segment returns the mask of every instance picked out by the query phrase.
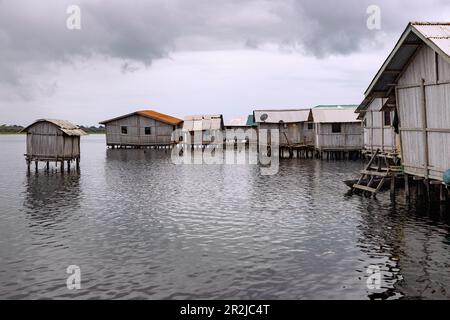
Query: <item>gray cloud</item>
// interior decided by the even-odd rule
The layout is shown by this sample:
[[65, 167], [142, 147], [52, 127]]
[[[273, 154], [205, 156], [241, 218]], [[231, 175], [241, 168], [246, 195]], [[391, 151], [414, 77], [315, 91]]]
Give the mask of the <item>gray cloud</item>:
[[[376, 1], [382, 11], [382, 32], [371, 31], [366, 28], [366, 9], [373, 1], [291, 0], [236, 0], [224, 1], [202, 0], [143, 0], [127, 1], [66, 0], [58, 1], [44, 0], [29, 2], [22, 0], [0, 0], [0, 84], [16, 91], [3, 88], [2, 92], [12, 92], [24, 99], [32, 99], [34, 95], [53, 90], [39, 90], [39, 86], [52, 87], [53, 82], [37, 85], [29, 76], [45, 71], [62, 63], [66, 64], [81, 59], [88, 59], [94, 55], [123, 59], [122, 72], [126, 73], [135, 71], [138, 65], [149, 67], [154, 59], [166, 57], [173, 51], [208, 50], [218, 50], [226, 48], [257, 48], [266, 44], [274, 44], [286, 51], [296, 51], [322, 58], [332, 55], [346, 55], [379, 45], [380, 36], [393, 33], [398, 34], [409, 20], [434, 19], [450, 8], [449, 4], [442, 0], [425, 1], [420, 0], [400, 1], [390, 0]], [[82, 30], [67, 30], [66, 25], [66, 7], [72, 4], [79, 4], [82, 12]]]

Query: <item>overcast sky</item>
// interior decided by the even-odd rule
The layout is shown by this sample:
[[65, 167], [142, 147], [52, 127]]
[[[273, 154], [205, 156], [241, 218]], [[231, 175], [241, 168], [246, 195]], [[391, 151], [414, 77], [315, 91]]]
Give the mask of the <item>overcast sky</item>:
[[[0, 123], [24, 125], [38, 118], [48, 117], [66, 119], [78, 124], [95, 125], [102, 120], [140, 109], [152, 109], [180, 117], [192, 114], [223, 113], [226, 120], [250, 113], [256, 108], [300, 108], [323, 104], [359, 104], [370, 81], [395, 44], [409, 21], [448, 21], [450, 16], [450, 2], [442, 0], [375, 1], [351, 0], [149, 0], [145, 1], [47, 0], [0, 0]], [[78, 5], [81, 10], [81, 30], [71, 30], [66, 27], [67, 9], [71, 5]], [[368, 18], [367, 7], [373, 4], [381, 8], [381, 30], [368, 30], [366, 23]]]

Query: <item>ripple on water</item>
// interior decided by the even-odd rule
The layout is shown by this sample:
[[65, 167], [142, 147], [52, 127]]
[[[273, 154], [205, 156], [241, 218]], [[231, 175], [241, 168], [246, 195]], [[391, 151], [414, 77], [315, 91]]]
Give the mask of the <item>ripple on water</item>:
[[[183, 299], [238, 298], [247, 299], [291, 299], [386, 298], [415, 297], [434, 298], [449, 297], [450, 279], [448, 272], [450, 253], [449, 220], [440, 208], [425, 208], [419, 205], [406, 206], [401, 192], [394, 207], [383, 193], [378, 200], [346, 196], [347, 187], [341, 182], [355, 176], [362, 166], [361, 162], [333, 162], [310, 160], [281, 160], [279, 174], [272, 176], [260, 176], [258, 167], [244, 165], [178, 166], [171, 163], [170, 154], [163, 151], [121, 150], [105, 150], [103, 136], [89, 136], [82, 140], [82, 173], [26, 175], [22, 157], [24, 144], [23, 136], [5, 138], [0, 136], [1, 180], [9, 183], [0, 185], [0, 298]], [[66, 288], [66, 267], [73, 264], [80, 266], [82, 271], [82, 290], [70, 291]], [[383, 278], [380, 290], [369, 290], [366, 283], [368, 266], [379, 265]]]

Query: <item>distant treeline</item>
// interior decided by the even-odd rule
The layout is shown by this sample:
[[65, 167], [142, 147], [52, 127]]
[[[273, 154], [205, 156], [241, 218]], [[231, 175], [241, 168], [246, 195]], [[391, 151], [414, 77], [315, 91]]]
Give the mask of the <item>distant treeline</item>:
[[[24, 128], [23, 126], [15, 125], [8, 125], [2, 124], [4, 125], [0, 125], [0, 134], [8, 134], [19, 133]], [[97, 127], [93, 126], [88, 127], [82, 126], [78, 126], [88, 134], [104, 134], [105, 132], [105, 127], [101, 126]]]
[[101, 126], [97, 127], [93, 126], [87, 127], [79, 125], [79, 128], [86, 132], [86, 133], [91, 134], [104, 134], [106, 131], [104, 126]]
[[8, 125], [2, 124], [4, 125], [0, 125], [0, 133], [17, 133], [21, 131], [24, 127], [16, 125]]

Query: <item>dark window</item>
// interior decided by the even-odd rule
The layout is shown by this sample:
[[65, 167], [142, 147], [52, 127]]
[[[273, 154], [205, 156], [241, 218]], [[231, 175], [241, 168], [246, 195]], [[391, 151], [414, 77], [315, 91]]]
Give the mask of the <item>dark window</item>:
[[314, 126], [313, 123], [308, 123], [308, 130], [312, 130]]
[[332, 123], [332, 133], [340, 133], [341, 131], [341, 123]]
[[391, 112], [387, 111], [385, 111], [384, 114], [384, 125], [387, 126], [391, 126], [392, 122], [391, 121]]
[[121, 133], [126, 135], [127, 133], [128, 135], [128, 131], [127, 126], [121, 126]]
[[151, 135], [151, 127], [146, 127], [144, 128], [145, 132], [145, 135]]

